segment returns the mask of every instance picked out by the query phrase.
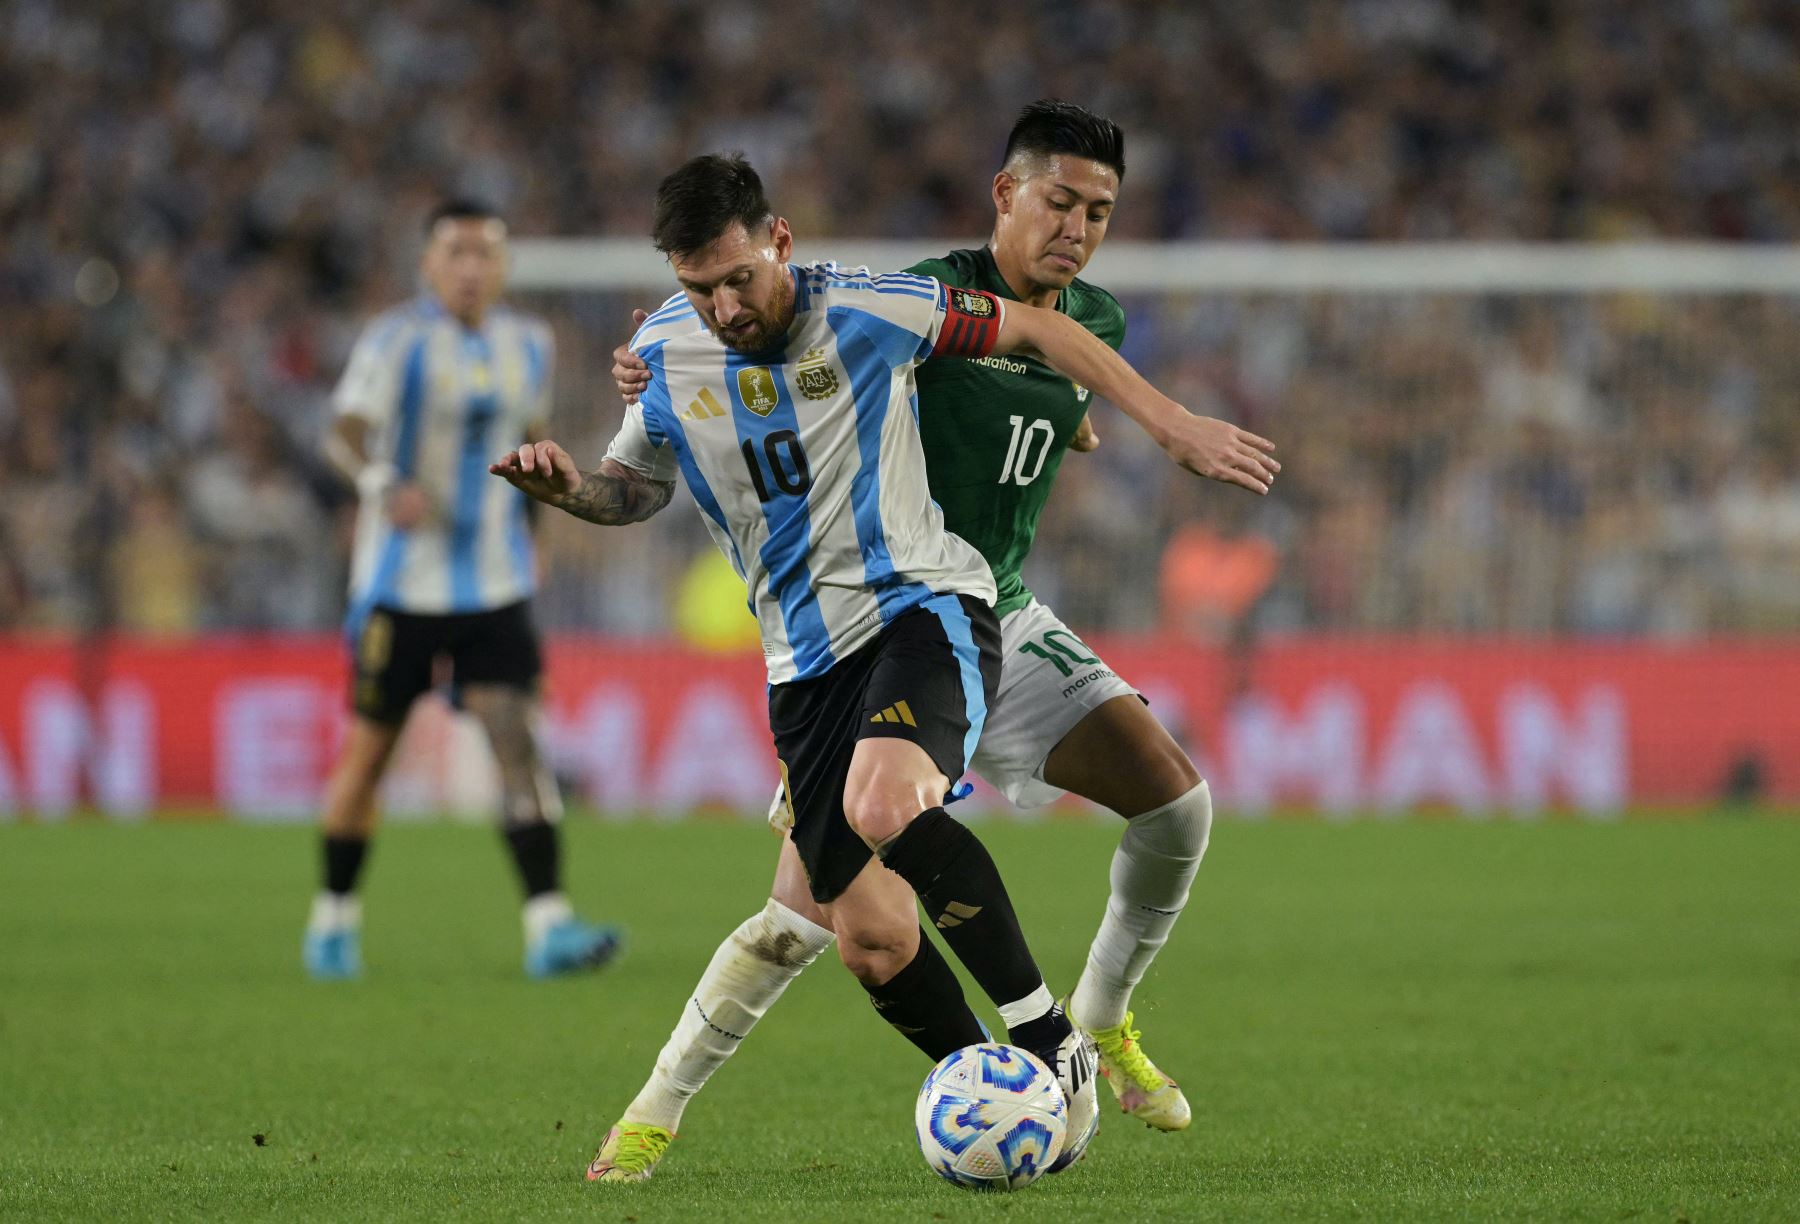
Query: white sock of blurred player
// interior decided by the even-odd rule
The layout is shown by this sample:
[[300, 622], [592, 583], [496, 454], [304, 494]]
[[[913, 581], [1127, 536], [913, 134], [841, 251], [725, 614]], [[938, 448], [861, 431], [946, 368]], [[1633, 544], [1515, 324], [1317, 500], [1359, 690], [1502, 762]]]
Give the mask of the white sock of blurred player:
[[360, 929], [361, 917], [360, 900], [353, 894], [321, 890], [315, 895], [309, 917], [308, 929], [323, 932], [353, 931]]
[[1069, 1010], [1078, 1023], [1089, 1030], [1110, 1028], [1124, 1022], [1131, 993], [1166, 940], [1185, 903], [1208, 842], [1212, 813], [1209, 787], [1204, 781], [1172, 803], [1130, 819], [1110, 866], [1111, 892], [1104, 918], [1092, 944], [1085, 969], [1072, 996]]
[[761, 912], [747, 920], [719, 946], [659, 1056], [649, 1079], [622, 1115], [631, 1122], [661, 1127], [674, 1133], [687, 1103], [728, 1057], [795, 977], [835, 941], [834, 932], [814, 924], [772, 898]]

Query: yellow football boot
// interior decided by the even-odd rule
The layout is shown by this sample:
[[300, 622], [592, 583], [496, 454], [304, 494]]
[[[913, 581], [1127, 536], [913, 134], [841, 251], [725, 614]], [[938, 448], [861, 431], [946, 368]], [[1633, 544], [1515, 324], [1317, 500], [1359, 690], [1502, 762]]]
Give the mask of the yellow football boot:
[[1132, 1028], [1133, 1013], [1128, 1012], [1121, 1024], [1108, 1028], [1087, 1030], [1097, 1046], [1101, 1073], [1110, 1085], [1124, 1112], [1159, 1130], [1176, 1131], [1187, 1128], [1191, 1121], [1191, 1109], [1177, 1083], [1159, 1070], [1141, 1048], [1141, 1032]]
[[654, 1168], [676, 1135], [661, 1127], [622, 1120], [613, 1126], [586, 1173], [587, 1180], [603, 1182], [641, 1182], [650, 1179]]

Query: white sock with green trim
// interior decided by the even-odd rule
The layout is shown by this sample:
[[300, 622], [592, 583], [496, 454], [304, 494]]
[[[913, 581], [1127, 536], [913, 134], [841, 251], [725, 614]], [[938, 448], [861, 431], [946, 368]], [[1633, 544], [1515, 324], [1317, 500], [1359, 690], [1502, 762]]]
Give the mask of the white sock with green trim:
[[1086, 1029], [1104, 1029], [1123, 1022], [1132, 993], [1166, 940], [1185, 903], [1208, 842], [1212, 813], [1209, 787], [1203, 782], [1170, 804], [1130, 819], [1110, 867], [1111, 891], [1106, 912], [1069, 1005], [1072, 1019]]

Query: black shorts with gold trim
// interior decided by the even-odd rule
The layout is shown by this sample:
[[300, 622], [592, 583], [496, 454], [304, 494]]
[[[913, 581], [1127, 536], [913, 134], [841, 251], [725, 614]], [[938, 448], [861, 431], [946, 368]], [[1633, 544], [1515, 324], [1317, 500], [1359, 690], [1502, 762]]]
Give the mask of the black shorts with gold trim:
[[413, 702], [434, 685], [441, 660], [453, 685], [489, 684], [535, 691], [542, 671], [541, 648], [526, 600], [489, 611], [438, 615], [416, 614], [378, 606], [368, 614], [353, 645], [352, 706], [356, 713], [377, 722], [395, 726], [403, 721]]
[[875, 737], [902, 738], [921, 746], [953, 786], [964, 774], [997, 690], [1001, 663], [1001, 631], [991, 606], [967, 595], [940, 595], [893, 619], [874, 641], [815, 678], [770, 686], [770, 723], [792, 817], [791, 837], [807, 872], [813, 899], [829, 903], [845, 890], [871, 857], [871, 851], [845, 820], [843, 801], [852, 756], [859, 740]]

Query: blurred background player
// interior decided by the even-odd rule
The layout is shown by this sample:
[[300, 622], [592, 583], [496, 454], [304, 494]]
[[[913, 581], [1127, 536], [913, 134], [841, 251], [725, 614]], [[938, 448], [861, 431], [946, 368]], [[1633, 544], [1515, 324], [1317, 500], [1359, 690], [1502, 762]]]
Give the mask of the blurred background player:
[[365, 329], [333, 398], [337, 414], [327, 453], [360, 494], [346, 632], [353, 652], [353, 723], [327, 788], [323, 813], [323, 888], [314, 901], [304, 940], [304, 964], [316, 978], [348, 978], [360, 972], [360, 902], [355, 892], [376, 818], [377, 790], [411, 708], [446, 666], [456, 703], [479, 720], [493, 749], [501, 782], [503, 833], [524, 888], [525, 970], [532, 976], [552, 975], [605, 964], [620, 944], [617, 930], [580, 921], [561, 890], [558, 838], [559, 792], [544, 759], [537, 712], [541, 651], [529, 610], [537, 566], [523, 496], [486, 476], [490, 455], [533, 438], [549, 414], [553, 339], [546, 323], [498, 305], [507, 269], [506, 225], [491, 209], [468, 201], [448, 201], [429, 214], [421, 269], [425, 293], [377, 318]]
[[[1015, 354], [923, 363], [918, 370], [919, 424], [932, 493], [950, 530], [976, 546], [995, 573], [1003, 639], [1001, 686], [971, 766], [1016, 802], [1041, 805], [1068, 789], [1109, 807], [1130, 819], [1112, 866], [1112, 897], [1070, 1006], [1070, 1017], [1095, 1039], [1107, 1077], [1124, 1110], [1163, 1130], [1183, 1129], [1192, 1115], [1180, 1088], [1145, 1056], [1128, 1005], [1131, 994], [1183, 908], [1211, 828], [1210, 792], [1187, 757], [1128, 684], [1115, 675], [1024, 587], [1020, 572], [1063, 453], [1084, 427], [1089, 392], [1036, 358]], [[1104, 236], [1124, 170], [1123, 135], [1117, 126], [1074, 105], [1042, 101], [1026, 108], [1011, 131], [993, 189], [996, 215], [991, 246], [922, 262], [908, 272], [1069, 316], [1116, 349], [1125, 320], [1111, 294], [1075, 279]], [[685, 1104], [832, 936], [791, 875], [779, 874], [768, 905], [721, 943], [645, 1085], [614, 1128], [611, 1180], [647, 1177], [675, 1132]], [[1265, 493], [1278, 465], [1272, 460], [1218, 468], [1208, 474]], [[628, 400], [648, 391], [648, 366], [626, 349], [615, 353], [615, 374]], [[771, 816], [779, 824], [789, 809], [783, 795]], [[792, 947], [788, 956], [771, 957], [766, 948]]]

